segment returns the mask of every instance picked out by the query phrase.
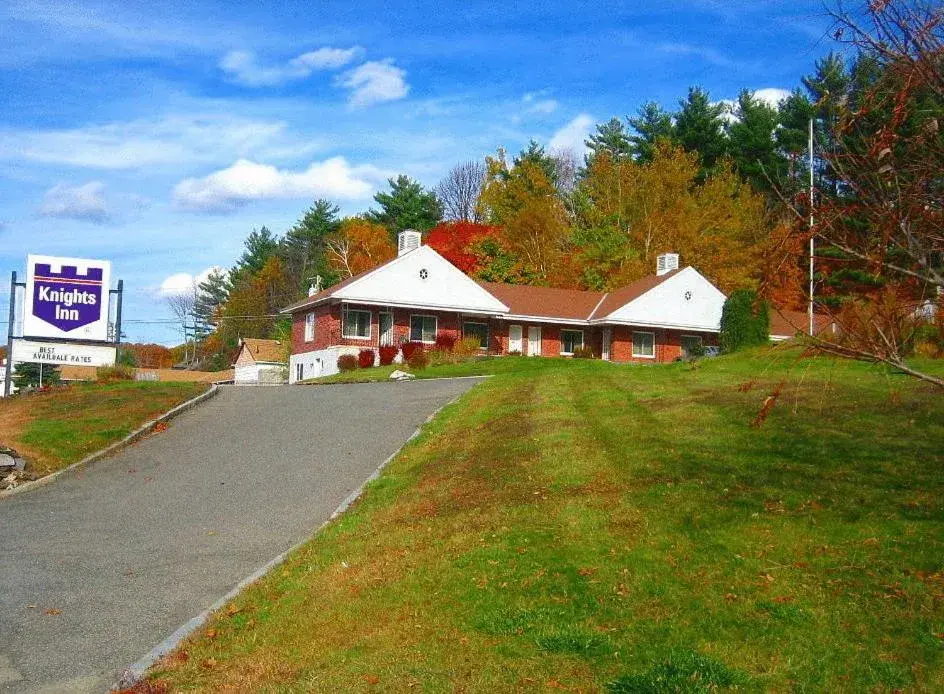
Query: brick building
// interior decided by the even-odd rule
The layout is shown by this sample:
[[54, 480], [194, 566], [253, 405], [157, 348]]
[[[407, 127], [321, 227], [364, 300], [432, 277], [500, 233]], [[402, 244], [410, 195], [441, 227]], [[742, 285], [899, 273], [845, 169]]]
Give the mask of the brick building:
[[430, 247], [420, 245], [419, 233], [407, 230], [401, 234], [397, 258], [300, 301], [282, 310], [293, 318], [290, 382], [335, 373], [338, 355], [410, 341], [434, 344], [437, 334], [444, 332], [457, 338], [474, 336], [480, 339], [483, 354], [509, 354], [569, 356], [579, 347], [589, 347], [597, 357], [618, 362], [666, 362], [681, 357], [692, 344], [715, 345], [725, 296], [692, 267], [679, 268], [677, 254], [659, 255], [656, 273], [611, 293], [477, 282], [457, 269]]

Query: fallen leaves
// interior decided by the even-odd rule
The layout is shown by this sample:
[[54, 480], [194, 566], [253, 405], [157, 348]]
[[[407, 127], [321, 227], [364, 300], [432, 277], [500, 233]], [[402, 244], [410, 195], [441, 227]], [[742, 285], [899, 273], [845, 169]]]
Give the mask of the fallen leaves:
[[51, 616], [58, 616], [62, 614], [61, 610], [57, 608], [48, 608], [44, 611], [44, 615]]

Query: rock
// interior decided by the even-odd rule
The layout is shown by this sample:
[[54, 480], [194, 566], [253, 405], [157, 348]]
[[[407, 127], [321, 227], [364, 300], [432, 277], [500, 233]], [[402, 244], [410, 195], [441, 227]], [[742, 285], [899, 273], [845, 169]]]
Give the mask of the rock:
[[16, 465], [16, 460], [13, 456], [6, 453], [0, 453], [0, 468], [14, 468]]
[[398, 381], [411, 380], [415, 378], [415, 375], [401, 370], [395, 370], [390, 374], [389, 379]]
[[14, 449], [0, 445], [0, 470], [7, 471], [11, 469], [18, 471], [23, 471], [27, 462]]

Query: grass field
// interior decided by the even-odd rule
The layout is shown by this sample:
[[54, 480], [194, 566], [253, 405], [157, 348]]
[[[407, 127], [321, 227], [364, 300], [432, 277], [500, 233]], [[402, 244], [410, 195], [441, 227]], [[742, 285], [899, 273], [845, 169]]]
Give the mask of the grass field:
[[31, 462], [26, 471], [32, 478], [41, 477], [67, 466], [121, 439], [143, 424], [206, 389], [206, 384], [185, 383], [117, 382], [109, 384], [77, 384], [43, 393], [37, 393], [0, 400], [0, 442], [17, 450]]
[[277, 691], [530, 691], [690, 692], [732, 688], [744, 691], [943, 691], [944, 672], [944, 396], [928, 386], [865, 364], [803, 357], [795, 349], [776, 349], [708, 360], [699, 365], [619, 366], [595, 361], [529, 360], [525, 370], [508, 371], [509, 360], [500, 362], [503, 373], [478, 386], [444, 412], [394, 460], [356, 506], [228, 606], [153, 671], [147, 686], [160, 690]]

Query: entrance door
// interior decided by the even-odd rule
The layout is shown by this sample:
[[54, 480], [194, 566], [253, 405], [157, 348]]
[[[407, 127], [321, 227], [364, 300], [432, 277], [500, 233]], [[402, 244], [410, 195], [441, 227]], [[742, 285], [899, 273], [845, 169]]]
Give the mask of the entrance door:
[[602, 341], [601, 356], [602, 360], [610, 361], [611, 355], [611, 328], [604, 328], [602, 332]]
[[381, 312], [379, 315], [379, 324], [380, 340], [379, 344], [382, 346], [387, 345], [393, 345], [393, 314], [390, 312]]
[[522, 337], [523, 333], [521, 325], [509, 325], [509, 346], [508, 348], [509, 352], [516, 352], [521, 353], [523, 350], [523, 341]]
[[541, 328], [538, 326], [528, 326], [528, 354], [531, 356], [539, 356], [541, 353]]

